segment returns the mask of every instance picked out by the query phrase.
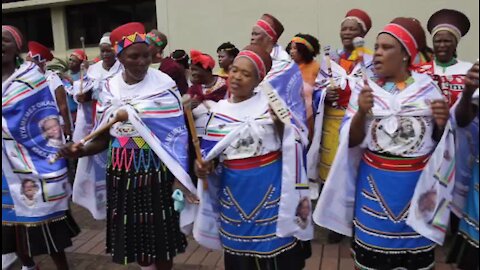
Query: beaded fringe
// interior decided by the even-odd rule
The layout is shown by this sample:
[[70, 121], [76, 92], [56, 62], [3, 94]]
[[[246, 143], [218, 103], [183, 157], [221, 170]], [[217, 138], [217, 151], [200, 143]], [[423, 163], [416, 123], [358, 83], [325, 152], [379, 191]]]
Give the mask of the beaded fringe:
[[36, 222], [29, 223], [31, 222], [26, 223], [22, 222], [18, 222], [2, 221], [2, 226], [17, 226], [19, 225], [27, 227], [37, 227], [53, 223], [65, 220], [66, 218], [67, 220], [67, 216], [63, 215], [65, 216], [54, 218], [52, 218], [47, 220]]
[[463, 239], [469, 243], [469, 244], [478, 249], [479, 247], [479, 243], [473, 239], [468, 235], [463, 232], [460, 231], [458, 234], [462, 237], [465, 238]]
[[227, 249], [229, 248], [224, 247], [225, 252], [226, 252], [232, 255], [238, 256], [242, 256], [258, 258], [265, 259], [270, 259], [275, 257], [281, 254], [294, 248], [298, 243], [299, 242], [294, 242], [294, 243], [274, 253], [267, 255], [260, 254], [256, 253], [242, 252], [238, 252]]
[[366, 245], [357, 239], [355, 239], [355, 243], [357, 244], [364, 249], [373, 252], [390, 255], [403, 254], [416, 254], [425, 253], [430, 251], [436, 248], [435, 244], [431, 246], [420, 249], [414, 250], [408, 250], [408, 249], [397, 251], [392, 251], [382, 250], [376, 249]]
[[[158, 260], [170, 260], [179, 252], [180, 244], [166, 250], [165, 258], [158, 258], [158, 253], [162, 248], [157, 249], [158, 241], [156, 228], [158, 219], [165, 220], [175, 215], [172, 207], [161, 206], [157, 209], [153, 209], [153, 200], [154, 188], [166, 185], [165, 181], [170, 181], [168, 176], [169, 172], [167, 168], [150, 148], [133, 149], [110, 147], [110, 154], [107, 161], [107, 178], [109, 182], [109, 198], [107, 202], [108, 216], [107, 220], [108, 236], [107, 252], [113, 257], [123, 256], [113, 261], [124, 264], [134, 261], [140, 261], [150, 264]], [[122, 234], [125, 239], [119, 242], [125, 243], [123, 247], [118, 247], [115, 237]], [[135, 235], [128, 234], [127, 228], [134, 226]], [[123, 208], [123, 216], [119, 216], [117, 207]], [[127, 201], [134, 203], [127, 206]], [[125, 253], [120, 256], [119, 252]], [[119, 235], [119, 230], [123, 230]]]

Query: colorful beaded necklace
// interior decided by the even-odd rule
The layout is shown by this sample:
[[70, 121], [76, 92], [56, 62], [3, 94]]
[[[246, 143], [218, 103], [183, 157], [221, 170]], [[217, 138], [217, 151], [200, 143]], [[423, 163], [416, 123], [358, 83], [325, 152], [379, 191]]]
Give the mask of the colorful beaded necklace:
[[382, 80], [378, 80], [377, 84], [390, 93], [393, 93], [397, 91], [401, 91], [405, 89], [409, 86], [414, 83], [414, 79], [411, 75], [410, 77], [405, 80], [406, 81], [396, 82], [385, 82]]

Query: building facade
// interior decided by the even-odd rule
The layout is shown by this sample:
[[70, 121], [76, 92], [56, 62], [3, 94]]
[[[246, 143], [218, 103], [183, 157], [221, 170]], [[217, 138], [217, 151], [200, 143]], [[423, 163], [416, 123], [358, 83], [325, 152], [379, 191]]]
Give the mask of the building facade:
[[372, 16], [373, 28], [366, 38], [367, 46], [373, 49], [376, 33], [394, 17], [402, 16], [418, 18], [425, 25], [430, 15], [442, 8], [450, 8], [462, 11], [470, 18], [472, 26], [470, 32], [459, 44], [459, 58], [472, 62], [478, 58], [479, 46], [479, 0], [452, 1], [448, 0], [405, 0], [401, 1], [385, 0], [298, 0], [294, 1], [284, 0], [245, 0], [241, 1], [223, 0], [22, 0], [2, 0], [2, 23], [16, 25], [31, 40], [42, 42], [52, 48], [56, 56], [64, 57], [72, 50], [81, 47], [80, 37], [84, 36], [88, 54], [91, 59], [98, 55], [97, 43], [104, 32], [108, 32], [120, 24], [131, 21], [139, 21], [145, 23], [147, 30], [157, 28], [167, 34], [169, 38], [167, 53], [176, 49], [197, 49], [215, 55], [216, 48], [223, 42], [229, 41], [241, 48], [249, 43], [251, 27], [262, 13], [268, 12], [279, 18], [285, 26], [285, 32], [279, 42], [285, 47], [291, 37], [300, 32], [315, 35], [323, 45], [340, 46], [339, 33], [340, 23], [346, 12], [352, 8], [360, 8], [365, 10]]

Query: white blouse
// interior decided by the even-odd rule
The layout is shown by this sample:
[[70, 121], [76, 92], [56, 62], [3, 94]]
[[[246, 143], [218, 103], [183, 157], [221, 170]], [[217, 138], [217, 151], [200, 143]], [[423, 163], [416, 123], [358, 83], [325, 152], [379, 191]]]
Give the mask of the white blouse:
[[[249, 128], [243, 128], [238, 138], [234, 139], [230, 145], [226, 148], [220, 158], [222, 160], [230, 160], [247, 158], [259, 156], [267, 154], [271, 152], [278, 151], [281, 147], [281, 140], [277, 132], [274, 124], [268, 111], [268, 99], [260, 92], [249, 99], [238, 103], [233, 103], [227, 100], [222, 100], [210, 109], [217, 116], [212, 118], [207, 127], [207, 134], [210, 132], [216, 132], [226, 134], [233, 130], [240, 125], [247, 123]], [[232, 123], [227, 123], [232, 119], [236, 120]]]
[[[370, 86], [374, 92], [375, 99], [374, 100], [373, 115], [368, 118], [366, 125], [366, 137], [362, 145], [372, 151], [395, 156], [404, 157], [418, 157], [430, 154], [435, 148], [437, 143], [432, 137], [435, 125], [430, 107], [430, 103], [435, 100], [445, 100], [437, 86], [430, 77], [424, 74], [413, 73], [414, 82], [404, 90], [400, 91], [389, 92], [373, 82], [369, 81]], [[352, 107], [358, 107], [358, 96], [362, 88], [362, 85], [357, 84], [350, 100], [350, 104], [347, 110], [347, 117], [352, 117], [357, 109]]]
[[[149, 68], [147, 74], [143, 80], [135, 84], [129, 85], [124, 80], [121, 72], [114, 76], [109, 83], [110, 87], [116, 90], [113, 94], [118, 97], [121, 101], [128, 102], [135, 99], [140, 98], [143, 96], [155, 95], [160, 93], [166, 89], [175, 89], [175, 83], [169, 76], [155, 69]], [[129, 120], [124, 122], [120, 122], [113, 125], [110, 130], [110, 135], [114, 137], [136, 137], [140, 136], [139, 134]]]

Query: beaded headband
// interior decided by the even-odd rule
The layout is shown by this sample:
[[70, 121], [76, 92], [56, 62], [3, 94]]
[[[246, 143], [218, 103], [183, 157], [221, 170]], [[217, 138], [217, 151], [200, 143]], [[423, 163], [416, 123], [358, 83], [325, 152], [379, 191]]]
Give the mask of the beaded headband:
[[307, 40], [301, 37], [294, 37], [292, 40], [292, 42], [301, 44], [305, 45], [308, 49], [310, 51], [313, 53], [314, 52], [314, 48], [313, 47]]
[[114, 48], [118, 56], [123, 50], [136, 43], [143, 43], [150, 44], [150, 42], [145, 33], [141, 34], [137, 32], [134, 32], [136, 33], [126, 36], [125, 36], [119, 41], [115, 43]]
[[261, 80], [266, 77], [266, 69], [265, 64], [260, 56], [254, 52], [248, 50], [244, 50], [240, 52], [236, 58], [236, 59], [239, 58], [243, 57], [249, 59], [254, 65], [257, 71], [258, 75]]
[[150, 42], [154, 42], [152, 43], [156, 45], [156, 46], [161, 47], [165, 44], [164, 43], [160, 38], [161, 37], [159, 37], [152, 32], [148, 32], [150, 33], [147, 33], [146, 38], [150, 40]]

